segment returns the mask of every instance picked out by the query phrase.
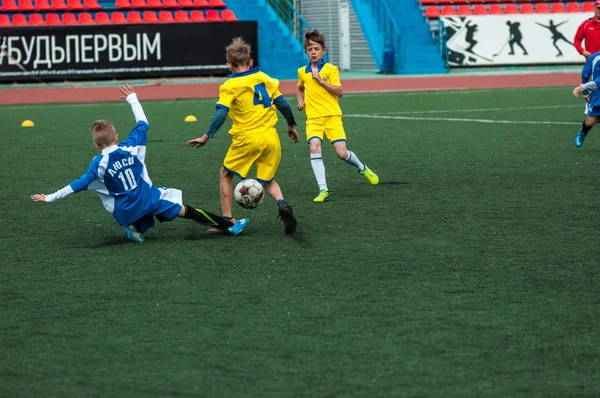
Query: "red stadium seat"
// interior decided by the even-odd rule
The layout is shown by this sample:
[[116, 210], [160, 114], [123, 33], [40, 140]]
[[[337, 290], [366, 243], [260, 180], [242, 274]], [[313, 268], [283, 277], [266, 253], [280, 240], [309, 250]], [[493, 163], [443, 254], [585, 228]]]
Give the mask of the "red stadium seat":
[[15, 0], [2, 0], [2, 10], [8, 12], [12, 12], [20, 10]]
[[174, 22], [174, 19], [172, 14], [170, 11], [166, 11], [164, 10], [159, 12], [159, 18], [160, 22]]
[[582, 11], [585, 12], [593, 12], [594, 10], [594, 3], [592, 2], [584, 2], [582, 7]]
[[568, 2], [567, 4], [566, 11], [569, 12], [580, 12], [582, 11], [580, 6], [579, 3], [573, 2]]
[[525, 3], [520, 5], [520, 13], [523, 14], [527, 14], [534, 13], [534, 9], [532, 5], [533, 4]]
[[563, 3], [559, 2], [555, 2], [551, 4], [551, 12], [554, 13], [562, 13], [566, 12], [566, 10]]
[[34, 11], [35, 9], [34, 4], [33, 6], [32, 0], [19, 0], [19, 9], [23, 11]]
[[161, 0], [148, 0], [147, 4], [148, 6], [148, 8], [156, 9], [163, 8], [163, 4]]
[[206, 22], [206, 19], [202, 11], [196, 10], [192, 10], [190, 14], [190, 18], [192, 22]]
[[221, 0], [210, 0], [209, 4], [211, 8], [226, 8], [226, 4]]
[[111, 22], [117, 24], [127, 23], [127, 20], [124, 13], [119, 11], [115, 11], [117, 12], [112, 12], [111, 17]]
[[159, 20], [155, 12], [153, 11], [145, 11], [143, 14], [143, 20], [144, 22], [153, 23], [159, 22]]
[[117, 8], [122, 9], [131, 9], [132, 7], [132, 6], [129, 0], [116, 0], [115, 4]]
[[175, 21], [180, 22], [190, 22], [190, 20], [189, 16], [187, 12], [182, 10], [177, 10], [175, 13]]
[[537, 3], [535, 7], [535, 12], [538, 13], [549, 13], [550, 11], [549, 6], [545, 3]]
[[218, 11], [217, 10], [209, 9], [206, 13], [206, 18], [207, 22], [221, 22], [222, 20], [220, 15]]
[[67, 7], [69, 10], [76, 11], [82, 11], [84, 8], [82, 2], [81, 4], [81, 0], [67, 0]]
[[178, 3], [179, 7], [184, 8], [191, 8], [195, 6], [193, 0], [178, 0]]
[[203, 8], [209, 8], [210, 6], [208, 2], [208, 0], [193, 0], [193, 5], [194, 7]]
[[111, 24], [112, 21], [111, 20], [109, 16], [106, 12], [97, 12], [95, 15], [95, 22], [98, 24]]
[[99, 10], [103, 8], [99, 5], [97, 0], [84, 0], [83, 5], [86, 10]]
[[450, 15], [456, 15], [456, 11], [454, 7], [454, 6], [447, 5], [442, 8], [442, 14], [443, 16]]
[[62, 24], [65, 25], [76, 25], [77, 23], [77, 19], [75, 15], [75, 14], [68, 12], [62, 14]]
[[29, 24], [27, 19], [26, 15], [22, 14], [14, 14], [12, 20], [12, 25], [15, 26], [25, 26]]
[[51, 7], [48, 1], [49, 0], [35, 0], [34, 6], [37, 11], [47, 11], [51, 10]]
[[504, 13], [507, 14], [517, 14], [520, 12], [515, 4], [508, 4], [505, 6]]
[[30, 15], [29, 20], [29, 24], [32, 25], [37, 26], [44, 25], [46, 24], [42, 15], [38, 13], [34, 13]]
[[50, 13], [46, 14], [46, 25], [60, 25], [63, 23], [62, 22], [59, 15], [55, 13]]
[[131, 4], [134, 9], [145, 9], [149, 8], [147, 2], [146, 4], [146, 0], [132, 0]]
[[66, 11], [67, 9], [67, 5], [66, 5], [64, 0], [51, 0], [51, 4], [52, 10], [59, 11]]
[[440, 14], [440, 11], [438, 7], [436, 6], [428, 6], [425, 14], [427, 18], [431, 19], [435, 19], [439, 18]]
[[166, 8], [179, 8], [179, 5], [177, 4], [177, 0], [164, 0], [163, 3], [163, 7]]
[[464, 5], [459, 5], [458, 8], [457, 14], [460, 15], [472, 15], [472, 11], [469, 5], [466, 5], [462, 4]]
[[235, 15], [233, 11], [234, 10], [226, 9], [222, 11], [221, 16], [223, 21], [237, 21], [239, 20]]
[[504, 14], [504, 10], [503, 10], [501, 5], [497, 4], [491, 4], [489, 10], [489, 14], [492, 15]]
[[476, 4], [478, 5], [474, 5], [473, 10], [473, 14], [478, 15], [483, 15], [487, 14], [487, 10], [485, 6], [481, 4]]
[[129, 11], [127, 15], [127, 22], [130, 23], [143, 23], [143, 21], [142, 17], [139, 12], [135, 11]]
[[95, 24], [95, 21], [91, 14], [87, 12], [82, 12], [77, 15], [78, 23], [81, 24]]
[[0, 14], [0, 26], [9, 26], [11, 25], [11, 21], [9, 16], [5, 14]]

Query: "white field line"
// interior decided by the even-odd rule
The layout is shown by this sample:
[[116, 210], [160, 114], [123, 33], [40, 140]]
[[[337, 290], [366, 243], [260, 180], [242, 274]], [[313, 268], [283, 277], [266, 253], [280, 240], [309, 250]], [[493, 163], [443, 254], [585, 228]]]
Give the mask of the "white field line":
[[475, 112], [483, 112], [502, 111], [525, 110], [557, 109], [566, 108], [577, 108], [581, 107], [583, 111], [585, 106], [581, 104], [579, 105], [556, 105], [540, 106], [520, 107], [498, 108], [487, 108], [465, 109], [458, 109], [450, 110], [452, 109], [438, 110], [416, 111], [388, 112], [389, 115], [416, 114], [429, 114], [444, 113]]
[[526, 124], [559, 125], [581, 125], [581, 122], [562, 122], [540, 121], [522, 121], [502, 120], [480, 119], [458, 118], [447, 118], [425, 117], [397, 116], [374, 115], [364, 114], [347, 114], [343, 117], [367, 118], [378, 119], [409, 120], [436, 121], [465, 122], [485, 123], [494, 124]]

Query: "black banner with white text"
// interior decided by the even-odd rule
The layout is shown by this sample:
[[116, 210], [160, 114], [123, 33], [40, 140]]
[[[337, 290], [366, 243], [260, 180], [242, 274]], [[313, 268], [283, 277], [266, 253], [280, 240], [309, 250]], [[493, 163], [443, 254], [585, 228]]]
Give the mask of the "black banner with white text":
[[224, 75], [228, 73], [225, 57], [225, 48], [234, 37], [243, 37], [252, 47], [254, 66], [259, 66], [258, 53], [257, 25], [255, 21], [204, 23], [162, 23], [133, 25], [129, 24], [31, 27], [0, 27], [0, 82], [54, 81], [59, 80], [85, 80], [119, 78]]

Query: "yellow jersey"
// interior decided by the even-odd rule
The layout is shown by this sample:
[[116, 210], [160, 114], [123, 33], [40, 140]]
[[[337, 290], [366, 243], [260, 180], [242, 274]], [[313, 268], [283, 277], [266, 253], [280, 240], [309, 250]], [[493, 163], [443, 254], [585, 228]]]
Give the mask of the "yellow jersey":
[[229, 75], [230, 79], [221, 85], [219, 91], [219, 98], [216, 106], [227, 109], [230, 117], [233, 121], [233, 125], [228, 133], [233, 135], [263, 132], [275, 128], [278, 118], [273, 100], [282, 95], [279, 90], [279, 81], [258, 70], [258, 68], [252, 68], [246, 71], [237, 73], [235, 72]]
[[[312, 77], [311, 63], [298, 69], [298, 87], [304, 87], [305, 91], [305, 110], [307, 119], [328, 116], [342, 115], [338, 97], [330, 93], [314, 79]], [[320, 77], [331, 85], [337, 86], [341, 86], [340, 76], [338, 67], [323, 61], [317, 64]]]

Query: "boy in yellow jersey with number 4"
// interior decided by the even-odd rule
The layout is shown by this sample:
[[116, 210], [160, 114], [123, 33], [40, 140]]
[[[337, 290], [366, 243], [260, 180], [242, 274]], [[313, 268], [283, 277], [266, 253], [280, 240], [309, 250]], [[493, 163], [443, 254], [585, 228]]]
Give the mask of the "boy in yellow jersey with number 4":
[[320, 190], [319, 195], [312, 201], [319, 203], [331, 200], [331, 194], [327, 187], [325, 169], [322, 157], [322, 143], [324, 135], [331, 142], [338, 157], [356, 168], [358, 172], [364, 176], [370, 184], [376, 185], [380, 182], [378, 176], [359, 160], [357, 156], [346, 148], [346, 136], [342, 121], [342, 113], [338, 100], [344, 95], [340, 80], [339, 69], [335, 66], [322, 60], [326, 52], [325, 37], [322, 33], [315, 29], [306, 33], [304, 42], [305, 52], [310, 60], [309, 64], [298, 69], [297, 107], [300, 111], [305, 110], [307, 119], [306, 126], [307, 141], [310, 147], [311, 165]]
[[234, 123], [229, 132], [232, 136], [232, 143], [226, 155], [220, 173], [220, 189], [223, 218], [232, 219], [233, 179], [234, 174], [242, 179], [246, 178], [252, 165], [256, 164], [257, 179], [276, 201], [279, 215], [283, 221], [285, 233], [292, 234], [296, 231], [297, 221], [290, 205], [285, 201], [280, 187], [274, 178], [281, 159], [281, 144], [275, 127], [278, 119], [276, 109], [282, 113], [288, 124], [288, 134], [293, 141], [297, 143], [299, 139], [291, 106], [279, 90], [279, 81], [270, 77], [256, 68], [252, 68], [251, 47], [240, 38], [235, 38], [226, 50], [227, 67], [233, 72], [228, 80], [220, 86], [219, 97], [212, 121], [204, 136], [188, 141], [187, 146], [202, 148], [223, 124], [228, 113]]

